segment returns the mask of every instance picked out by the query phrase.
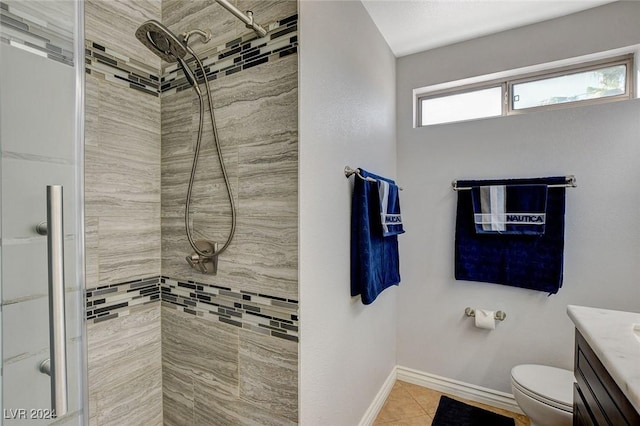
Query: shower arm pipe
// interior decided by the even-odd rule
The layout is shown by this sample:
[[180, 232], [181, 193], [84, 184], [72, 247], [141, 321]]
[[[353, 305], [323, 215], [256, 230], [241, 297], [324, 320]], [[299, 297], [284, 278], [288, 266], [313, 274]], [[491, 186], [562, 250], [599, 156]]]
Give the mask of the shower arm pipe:
[[209, 30], [204, 31], [202, 30], [197, 29], [189, 31], [188, 31], [181, 33], [181, 36], [185, 45], [189, 45], [189, 40], [194, 34], [199, 36], [200, 38], [201, 43], [207, 43], [211, 40], [212, 36], [211, 31]]
[[[224, 162], [215, 121], [213, 103], [209, 84], [203, 64], [191, 47], [187, 45], [186, 49], [195, 59], [202, 74], [205, 85], [210, 112], [214, 140], [221, 170], [225, 183], [230, 204], [232, 219], [231, 227], [228, 238], [222, 247], [213, 253], [206, 253], [200, 250], [196, 245], [191, 234], [188, 218], [191, 201], [191, 192], [195, 178], [196, 171], [203, 131], [203, 114], [200, 114], [198, 130], [198, 135], [190, 178], [185, 209], [185, 226], [188, 240], [193, 249], [198, 255], [209, 258], [213, 258], [221, 254], [227, 249], [231, 242], [235, 233], [236, 225], [236, 209], [230, 183]], [[204, 106], [202, 94], [197, 90], [201, 110], [204, 111]]]
[[216, 0], [216, 2], [222, 6], [246, 24], [247, 28], [253, 29], [260, 37], [264, 37], [267, 33], [265, 29], [254, 21], [253, 14], [251, 11], [247, 11], [247, 14], [244, 13], [237, 8], [227, 0]]

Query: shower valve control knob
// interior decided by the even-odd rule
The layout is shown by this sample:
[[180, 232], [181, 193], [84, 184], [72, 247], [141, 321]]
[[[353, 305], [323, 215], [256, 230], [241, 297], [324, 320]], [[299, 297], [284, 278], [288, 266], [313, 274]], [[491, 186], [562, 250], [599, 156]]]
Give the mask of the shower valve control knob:
[[195, 242], [195, 246], [200, 252], [206, 254], [203, 256], [195, 252], [191, 253], [190, 255], [186, 256], [186, 260], [193, 269], [195, 269], [204, 274], [217, 275], [218, 255], [208, 256], [206, 255], [216, 253], [218, 247], [218, 243], [212, 243], [205, 240], [199, 240]]
[[205, 265], [203, 260], [201, 260], [199, 255], [195, 253], [192, 253], [192, 254], [186, 257], [186, 259], [190, 266], [195, 269], [199, 269], [202, 273], [206, 274], [207, 273], [207, 269]]

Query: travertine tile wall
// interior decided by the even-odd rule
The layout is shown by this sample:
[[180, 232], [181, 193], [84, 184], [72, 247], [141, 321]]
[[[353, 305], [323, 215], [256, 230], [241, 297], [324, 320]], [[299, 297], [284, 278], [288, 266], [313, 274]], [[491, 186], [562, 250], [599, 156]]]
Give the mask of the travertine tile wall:
[[[134, 34], [137, 27], [147, 19], [160, 19], [161, 1], [137, 1], [89, 0], [85, 2], [86, 73], [85, 108], [85, 225], [88, 328], [89, 412], [91, 425], [162, 425], [162, 388], [160, 307], [157, 301], [148, 304], [152, 295], [126, 292], [136, 284], [120, 284], [146, 277], [159, 277], [160, 268], [160, 100], [150, 75], [158, 75], [161, 61], [137, 41]], [[132, 294], [139, 298], [128, 300]]]
[[[91, 0], [86, 3], [87, 72], [86, 107], [86, 184], [87, 316], [89, 320], [89, 378], [91, 424], [265, 424], [295, 424], [298, 418], [297, 397], [298, 288], [297, 271], [297, 1], [235, 2], [241, 10], [254, 9], [257, 21], [270, 31], [261, 40], [213, 1], [129, 1]], [[135, 29], [147, 19], [159, 19], [177, 33], [195, 28], [212, 29], [214, 39], [206, 45], [193, 44], [206, 65], [213, 92], [220, 138], [238, 209], [238, 225], [234, 241], [220, 259], [218, 276], [205, 276], [191, 269], [183, 259], [191, 251], [184, 234], [184, 202], [197, 130], [197, 100], [175, 65], [163, 64], [134, 38]], [[230, 225], [230, 212], [213, 142], [210, 123], [206, 125], [192, 205], [193, 226], [198, 237], [224, 242]]]
[[285, 340], [268, 337], [225, 324], [206, 321], [163, 305], [162, 321], [164, 417], [165, 425], [215, 425], [226, 426], [232, 424], [290, 425], [297, 423], [297, 344]]
[[[227, 286], [297, 300], [297, 120], [295, 106], [297, 102], [297, 57], [292, 55], [274, 63], [267, 63], [213, 82], [218, 131], [237, 207], [237, 228], [233, 243], [219, 259], [218, 275], [204, 275], [193, 269], [185, 262], [184, 257], [192, 252], [185, 235], [183, 209], [193, 154], [194, 130], [186, 137], [178, 134], [187, 122], [192, 129], [197, 128], [197, 108], [174, 112], [165, 112], [185, 101], [185, 91], [163, 97], [162, 226], [162, 262], [163, 274], [171, 277]], [[192, 199], [193, 225], [197, 236], [224, 243], [230, 227], [229, 203], [209, 130], [205, 132]]]
[[[244, 44], [236, 43], [226, 47], [224, 43], [218, 51], [213, 44], [213, 52], [200, 48], [202, 57], [229, 63], [226, 68], [214, 74], [211, 84], [219, 136], [238, 211], [236, 236], [233, 243], [219, 259], [219, 267], [217, 276], [204, 275], [191, 268], [183, 259], [193, 251], [187, 241], [184, 229], [184, 202], [192, 161], [198, 121], [197, 101], [191, 90], [164, 92], [162, 98], [162, 271], [165, 276], [231, 287], [296, 300], [298, 295], [297, 270], [297, 54], [281, 56], [282, 52], [256, 56], [267, 61], [254, 67], [238, 66], [243, 60]], [[192, 200], [193, 226], [197, 236], [224, 243], [230, 227], [230, 210], [212, 136], [211, 125], [205, 115], [205, 129]], [[280, 20], [296, 15], [296, 1], [267, 2], [281, 9]], [[181, 26], [186, 19], [179, 19], [177, 24], [169, 26], [175, 33], [194, 28]], [[271, 35], [250, 44], [248, 52], [266, 44]], [[219, 25], [214, 21], [207, 23], [197, 21], [198, 28], [216, 29]], [[230, 42], [242, 34], [253, 35], [244, 28], [237, 36], [232, 30], [225, 41]], [[167, 23], [177, 20], [167, 15], [167, 9], [163, 7], [163, 18]], [[288, 33], [284, 38], [288, 44], [295, 34]], [[287, 29], [286, 25], [271, 32], [276, 34]], [[235, 50], [241, 50], [234, 56], [227, 56]], [[180, 71], [177, 78], [185, 81]], [[216, 61], [209, 67], [216, 69]]]
[[160, 307], [158, 303], [133, 307], [128, 315], [102, 322], [88, 323], [87, 336], [89, 343], [88, 359], [89, 369], [88, 380], [90, 425], [112, 425], [116, 426], [131, 425], [163, 425], [162, 394], [162, 376]]
[[[85, 213], [88, 231], [95, 231], [94, 235], [87, 232], [87, 255], [92, 274], [87, 277], [87, 289], [149, 276], [157, 276], [160, 272], [160, 99], [140, 90], [132, 90], [131, 84], [121, 79], [123, 68], [138, 69], [140, 74], [159, 71], [160, 60], [137, 41], [134, 34], [137, 27], [146, 19], [160, 19], [160, 2], [143, 2], [100, 0], [90, 0], [85, 5], [85, 37], [93, 55], [88, 59], [85, 87], [86, 121], [85, 152]], [[110, 31], [104, 29], [105, 22], [110, 22]], [[114, 59], [120, 60], [118, 65], [113, 65]]]
[[[266, 38], [258, 39], [237, 20], [213, 1], [188, 2], [165, 0], [163, 4], [163, 22], [176, 33], [197, 28], [212, 30], [212, 42], [193, 46], [208, 67], [220, 140], [238, 211], [236, 236], [226, 252], [220, 257], [217, 276], [204, 275], [190, 268], [183, 258], [192, 251], [186, 239], [184, 228], [184, 202], [194, 149], [198, 117], [196, 98], [175, 66], [166, 66], [162, 83], [162, 272], [166, 282], [162, 287], [163, 408], [165, 425], [296, 424], [298, 420], [298, 334], [297, 229], [298, 225], [297, 40], [297, 1], [240, 1], [235, 4], [242, 10], [254, 9], [255, 20], [270, 30]], [[230, 209], [212, 138], [211, 125], [205, 121], [205, 133], [192, 200], [193, 228], [197, 236], [224, 243], [230, 226]], [[208, 299], [213, 291], [219, 297]]]

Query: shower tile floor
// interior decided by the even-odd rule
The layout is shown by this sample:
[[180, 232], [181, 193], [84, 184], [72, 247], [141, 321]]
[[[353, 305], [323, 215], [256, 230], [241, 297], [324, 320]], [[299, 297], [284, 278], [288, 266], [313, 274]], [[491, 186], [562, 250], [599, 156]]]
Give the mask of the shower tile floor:
[[515, 419], [515, 426], [530, 426], [529, 420], [525, 415], [512, 412], [493, 407], [487, 405], [466, 400], [447, 394], [398, 380], [395, 383], [392, 390], [379, 414], [374, 422], [374, 426], [390, 425], [399, 426], [416, 426], [431, 425], [434, 416], [439, 402], [440, 396], [445, 395], [464, 402], [470, 405], [475, 406]]

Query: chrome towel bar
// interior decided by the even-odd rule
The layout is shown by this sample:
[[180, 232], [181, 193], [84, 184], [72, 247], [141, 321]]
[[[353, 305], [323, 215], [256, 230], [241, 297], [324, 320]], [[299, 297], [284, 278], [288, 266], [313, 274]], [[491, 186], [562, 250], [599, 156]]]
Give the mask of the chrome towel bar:
[[[576, 179], [574, 175], [570, 175], [566, 176], [566, 183], [562, 184], [548, 185], [549, 188], [560, 187], [573, 188], [577, 187], [577, 184]], [[453, 179], [452, 184], [452, 188], [454, 191], [469, 190], [472, 188], [470, 187], [462, 187], [458, 186], [458, 181]]]
[[[355, 174], [356, 175], [363, 180], [369, 181], [372, 182], [376, 182], [376, 179], [375, 179], [368, 177], [364, 177], [360, 174], [360, 170], [359, 168], [353, 169], [349, 166], [345, 166], [344, 171], [345, 177], [348, 178], [353, 175]], [[404, 189], [402, 187], [398, 187], [399, 191]]]
[[345, 177], [349, 178], [351, 175], [355, 174], [360, 178], [367, 181], [376, 182], [376, 180], [372, 178], [367, 177], [363, 177], [360, 173], [360, 169], [353, 169], [352, 170], [350, 166], [345, 166], [344, 173], [345, 173]]

